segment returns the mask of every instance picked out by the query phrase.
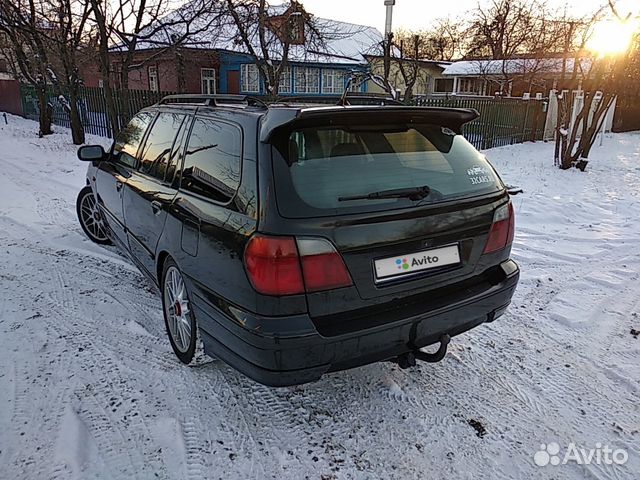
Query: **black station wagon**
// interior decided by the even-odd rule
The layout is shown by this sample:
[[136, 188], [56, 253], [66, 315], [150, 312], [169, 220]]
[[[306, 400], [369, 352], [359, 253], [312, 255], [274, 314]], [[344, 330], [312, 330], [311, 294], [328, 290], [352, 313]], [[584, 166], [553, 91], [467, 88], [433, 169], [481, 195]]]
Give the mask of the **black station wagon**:
[[[285, 103], [268, 105], [242, 96], [182, 96], [171, 96], [135, 115], [106, 153], [100, 146], [80, 147], [78, 157], [89, 162], [86, 187], [78, 194], [77, 211], [83, 230], [95, 243], [116, 243], [160, 289], [168, 335], [175, 354], [186, 365], [195, 361], [201, 350], [265, 385], [282, 386], [314, 381], [327, 373], [389, 359], [409, 368], [417, 360], [438, 361], [445, 355], [450, 337], [500, 317], [509, 304], [519, 277], [519, 268], [510, 257], [515, 217], [506, 187], [486, 159], [461, 134], [463, 125], [479, 116], [475, 110], [379, 105], [322, 106]], [[420, 348], [437, 343], [441, 346], [436, 353], [421, 352]]]

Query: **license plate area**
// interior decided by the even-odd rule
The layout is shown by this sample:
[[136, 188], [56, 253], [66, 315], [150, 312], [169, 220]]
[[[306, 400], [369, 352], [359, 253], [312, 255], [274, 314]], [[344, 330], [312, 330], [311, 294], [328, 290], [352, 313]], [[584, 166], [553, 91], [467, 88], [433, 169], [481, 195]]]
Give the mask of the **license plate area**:
[[375, 279], [377, 283], [413, 276], [431, 270], [454, 266], [460, 264], [460, 260], [459, 243], [446, 246], [380, 259], [374, 261]]

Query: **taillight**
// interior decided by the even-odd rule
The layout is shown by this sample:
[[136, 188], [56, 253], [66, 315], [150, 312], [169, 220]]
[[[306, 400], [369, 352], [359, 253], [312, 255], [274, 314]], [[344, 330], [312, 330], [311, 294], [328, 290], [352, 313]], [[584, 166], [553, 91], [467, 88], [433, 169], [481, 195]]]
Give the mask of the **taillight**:
[[299, 251], [301, 258], [304, 281], [307, 292], [313, 292], [343, 287], [352, 285], [352, 281], [347, 269], [341, 256], [330, 242], [324, 239], [318, 238], [298, 238], [297, 241]]
[[486, 245], [483, 253], [490, 253], [505, 248], [513, 242], [514, 234], [514, 214], [511, 202], [502, 206], [495, 211], [492, 225]]
[[262, 294], [279, 296], [305, 293], [300, 263], [295, 240], [293, 237], [271, 237], [256, 235], [248, 243], [244, 256], [246, 269], [250, 280], [255, 290]]
[[267, 295], [281, 296], [315, 292], [353, 285], [352, 280], [340, 255], [329, 241], [319, 238], [302, 238], [286, 237], [255, 235], [249, 242], [245, 251], [245, 264], [249, 279], [257, 292]]

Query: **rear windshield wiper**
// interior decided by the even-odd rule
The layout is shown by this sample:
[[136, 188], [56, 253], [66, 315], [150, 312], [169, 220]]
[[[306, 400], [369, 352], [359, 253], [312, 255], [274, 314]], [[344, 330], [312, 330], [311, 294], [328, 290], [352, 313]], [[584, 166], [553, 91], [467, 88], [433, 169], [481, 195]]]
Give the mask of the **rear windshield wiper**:
[[361, 195], [347, 196], [338, 197], [338, 201], [346, 201], [368, 199], [401, 198], [409, 198], [410, 200], [417, 201], [425, 198], [430, 195], [431, 189], [425, 185], [425, 186], [405, 188], [384, 190]]

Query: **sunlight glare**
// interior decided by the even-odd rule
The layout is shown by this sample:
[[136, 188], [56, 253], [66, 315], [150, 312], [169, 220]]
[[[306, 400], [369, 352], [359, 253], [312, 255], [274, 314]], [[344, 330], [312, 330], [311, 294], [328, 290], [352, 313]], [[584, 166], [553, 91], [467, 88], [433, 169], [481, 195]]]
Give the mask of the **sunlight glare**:
[[593, 33], [587, 45], [588, 49], [601, 56], [615, 55], [624, 53], [629, 47], [633, 36], [637, 33], [640, 26], [637, 21], [629, 21], [625, 22], [617, 21], [602, 21], [595, 25]]

